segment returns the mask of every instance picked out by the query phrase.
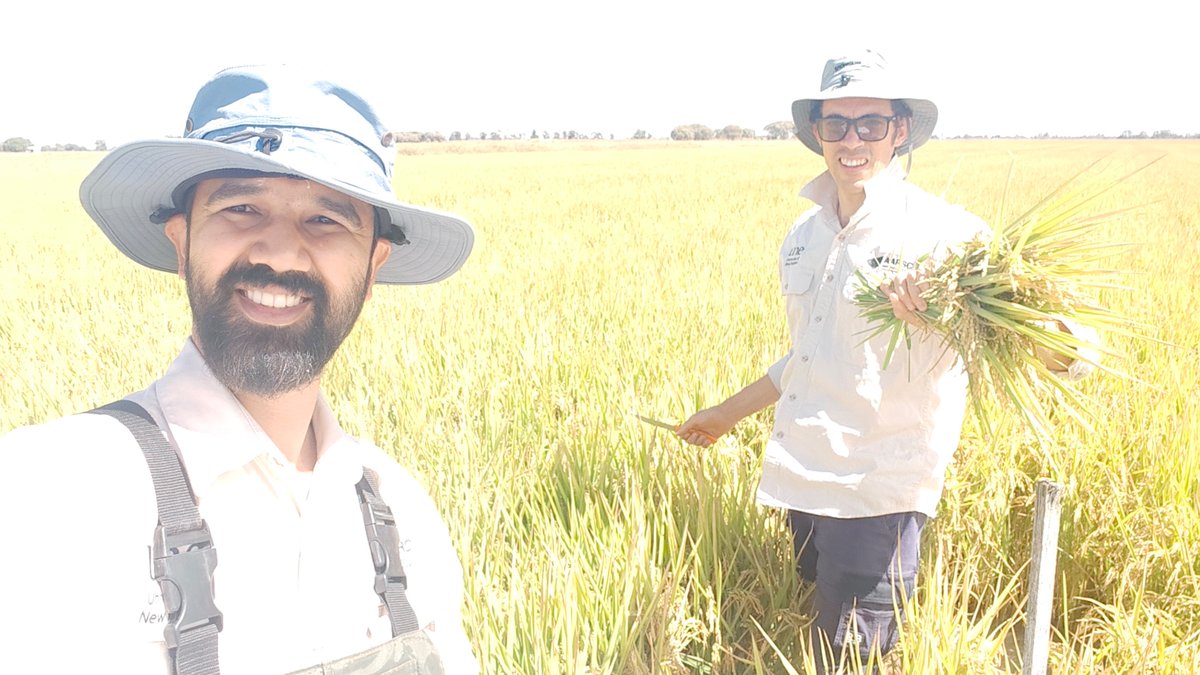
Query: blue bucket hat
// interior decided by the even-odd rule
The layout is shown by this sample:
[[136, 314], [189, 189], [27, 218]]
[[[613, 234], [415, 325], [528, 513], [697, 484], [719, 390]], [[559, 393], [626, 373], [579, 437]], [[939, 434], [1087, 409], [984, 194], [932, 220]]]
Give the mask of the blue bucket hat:
[[182, 138], [136, 141], [119, 147], [107, 154], [81, 184], [80, 198], [84, 208], [118, 249], [135, 261], [150, 268], [175, 273], [178, 259], [161, 226], [167, 215], [182, 210], [181, 189], [205, 175], [246, 172], [294, 176], [309, 179], [373, 206], [389, 218], [380, 236], [393, 242], [392, 254], [376, 275], [377, 283], [422, 284], [443, 280], [462, 266], [472, 250], [474, 235], [471, 225], [457, 216], [397, 201], [392, 186], [394, 151], [391, 134], [367, 102], [350, 90], [282, 65], [225, 69], [200, 89], [190, 111]]
[[897, 154], [904, 155], [921, 146], [931, 138], [938, 118], [938, 109], [930, 99], [913, 97], [909, 84], [898, 77], [881, 54], [871, 50], [864, 50], [860, 52], [829, 59], [824, 67], [819, 90], [805, 98], [793, 101], [792, 110], [797, 136], [811, 150], [820, 155], [822, 150], [812, 128], [811, 110], [813, 102], [847, 98], [871, 98], [904, 101], [912, 111], [907, 143], [897, 148]]

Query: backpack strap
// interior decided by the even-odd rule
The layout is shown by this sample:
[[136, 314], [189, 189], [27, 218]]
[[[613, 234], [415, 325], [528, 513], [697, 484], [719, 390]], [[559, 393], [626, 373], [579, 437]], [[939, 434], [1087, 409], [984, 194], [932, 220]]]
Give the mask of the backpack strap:
[[[90, 411], [112, 417], [127, 427], [143, 451], [151, 473], [159, 514], [159, 524], [155, 530], [152, 558], [153, 577], [159, 583], [168, 617], [164, 637], [170, 651], [174, 675], [219, 675], [217, 636], [223, 625], [223, 617], [214, 600], [213, 573], [217, 563], [216, 551], [208, 526], [200, 516], [191, 487], [175, 450], [153, 418], [145, 409], [132, 401], [120, 400]], [[379, 495], [378, 473], [364, 466], [363, 477], [356, 486], [373, 563], [376, 571], [375, 590], [387, 607], [394, 637], [419, 630], [418, 619], [406, 596], [407, 580], [399, 553], [399, 534], [392, 511]]]
[[376, 572], [374, 589], [386, 606], [391, 622], [393, 637], [419, 630], [419, 625], [415, 613], [406, 596], [407, 580], [399, 554], [399, 535], [392, 512], [379, 495], [378, 475], [374, 470], [363, 467], [363, 477], [356, 486], [358, 493], [372, 559]]
[[213, 574], [218, 558], [210, 531], [198, 511], [193, 493], [177, 454], [153, 418], [139, 405], [129, 400], [120, 400], [90, 411], [112, 417], [127, 427], [143, 451], [150, 470], [156, 496], [159, 523], [155, 529], [152, 551], [152, 576], [159, 583], [168, 619], [164, 634], [175, 675], [219, 675], [217, 636], [222, 627], [224, 617], [214, 603]]

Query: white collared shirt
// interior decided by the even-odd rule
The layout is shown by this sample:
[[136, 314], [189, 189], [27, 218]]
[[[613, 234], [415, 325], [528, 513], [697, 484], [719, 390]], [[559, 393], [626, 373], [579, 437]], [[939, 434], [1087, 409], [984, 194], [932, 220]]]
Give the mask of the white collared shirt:
[[874, 279], [912, 265], [923, 255], [942, 256], [950, 245], [968, 240], [988, 228], [979, 218], [926, 193], [905, 181], [899, 161], [894, 160], [885, 171], [865, 184], [866, 200], [843, 229], [838, 218], [836, 185], [827, 171], [800, 192], [817, 204], [796, 221], [781, 247], [779, 269], [792, 347], [790, 353], [770, 368], [768, 374], [780, 393], [773, 430], [767, 444], [757, 499], [762, 504], [836, 517], [862, 517], [912, 511], [934, 515], [943, 488], [944, 472], [958, 443], [967, 400], [967, 379], [954, 353], [933, 335], [914, 333], [911, 351], [901, 341], [888, 368], [881, 368], [888, 343], [887, 334], [866, 339], [872, 328], [860, 315], [860, 308], [853, 299], [858, 286], [856, 270]]
[[[410, 601], [421, 626], [439, 650], [448, 673], [474, 673], [478, 669], [461, 620], [462, 570], [445, 526], [430, 497], [417, 481], [379, 448], [344, 434], [322, 397], [313, 420], [319, 455], [312, 474], [299, 474], [231, 393], [214, 378], [190, 340], [164, 377], [130, 399], [142, 405], [168, 431], [181, 457], [216, 546], [215, 600], [225, 619], [218, 641], [222, 675], [284, 673], [359, 652], [392, 638], [389, 619], [373, 586], [375, 578], [355, 487], [365, 465], [380, 474], [380, 494], [395, 514]], [[80, 672], [167, 673], [163, 627], [165, 615], [157, 583], [150, 577], [149, 548], [157, 519], [156, 499], [143, 453], [123, 425], [108, 416], [84, 414], [15, 430], [0, 440], [0, 655], [19, 672]]]

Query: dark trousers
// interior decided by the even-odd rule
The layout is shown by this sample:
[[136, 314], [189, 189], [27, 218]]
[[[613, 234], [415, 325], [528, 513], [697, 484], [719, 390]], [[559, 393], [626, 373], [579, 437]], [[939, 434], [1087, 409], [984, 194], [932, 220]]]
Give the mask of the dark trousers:
[[[857, 650], [864, 664], [873, 650], [885, 655], [897, 642], [901, 598], [910, 597], [914, 590], [918, 563], [920, 533], [927, 518], [924, 514], [913, 512], [862, 518], [835, 518], [789, 510], [788, 521], [797, 558], [797, 569], [802, 578], [815, 583], [814, 598], [815, 619], [811, 630], [818, 671], [832, 671], [844, 648]], [[832, 649], [833, 662], [822, 668], [822, 650]]]

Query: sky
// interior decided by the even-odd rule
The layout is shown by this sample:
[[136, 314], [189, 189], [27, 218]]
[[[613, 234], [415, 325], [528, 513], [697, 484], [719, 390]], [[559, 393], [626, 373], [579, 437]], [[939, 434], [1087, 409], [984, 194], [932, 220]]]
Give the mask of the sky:
[[110, 0], [67, 7], [55, 2], [22, 2], [6, 10], [0, 33], [0, 139], [23, 136], [36, 144], [119, 142], [180, 134], [195, 91], [218, 70], [233, 65], [285, 63], [318, 67], [361, 91], [395, 130], [521, 133], [572, 130], [627, 138], [640, 128], [661, 137], [679, 124], [736, 125], [757, 129], [790, 117], [790, 101], [816, 91], [826, 59], [864, 46], [879, 51], [911, 80], [915, 97], [930, 98], [940, 107], [937, 135], [1118, 135], [1125, 131], [1200, 133], [1200, 52], [1196, 51], [1200, 5], [1192, 0], [1089, 1], [1063, 0], [904, 0], [685, 2], [670, 0], [609, 0], [597, 4], [556, 0], [439, 0], [435, 2], [211, 0], [205, 3], [152, 0]]

